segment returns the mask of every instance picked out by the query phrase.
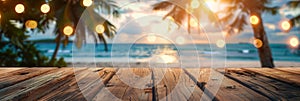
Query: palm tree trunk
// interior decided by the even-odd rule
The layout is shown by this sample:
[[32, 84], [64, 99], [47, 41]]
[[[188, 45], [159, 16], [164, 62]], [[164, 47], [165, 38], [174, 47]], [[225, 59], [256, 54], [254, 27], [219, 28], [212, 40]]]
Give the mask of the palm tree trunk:
[[256, 25], [252, 25], [253, 30], [255, 39], [258, 39], [262, 41], [263, 43], [263, 45], [262, 46], [257, 48], [258, 49], [259, 59], [260, 57], [260, 62], [262, 67], [267, 67], [271, 68], [275, 67], [273, 61], [271, 50], [269, 44], [267, 36], [263, 26], [263, 22], [261, 17], [261, 13], [253, 12], [251, 13], [254, 14], [258, 17], [260, 22]]
[[58, 33], [58, 35], [56, 41], [56, 46], [54, 52], [50, 61], [50, 65], [54, 65], [53, 64], [55, 61], [58, 51], [60, 47], [61, 41], [61, 33]]

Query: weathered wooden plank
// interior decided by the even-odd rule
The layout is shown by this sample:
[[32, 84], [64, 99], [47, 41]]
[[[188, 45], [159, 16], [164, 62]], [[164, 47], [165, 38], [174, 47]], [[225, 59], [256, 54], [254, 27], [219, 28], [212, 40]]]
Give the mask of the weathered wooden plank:
[[23, 68], [0, 68], [0, 75], [4, 75], [5, 73], [9, 73], [9, 72], [21, 69]]
[[292, 85], [295, 85], [300, 86], [300, 79], [299, 81], [300, 75], [298, 74], [287, 72], [285, 72], [280, 70], [269, 68], [241, 68], [244, 70], [252, 72], [268, 77], [282, 81], [288, 83]]
[[[181, 68], [157, 68], [159, 69], [154, 69], [156, 73], [155, 72], [156, 82], [159, 82], [157, 86], [157, 99], [160, 100], [166, 101], [167, 100], [178, 101], [189, 100], [193, 101], [194, 100], [200, 100], [201, 97], [203, 93], [197, 86], [195, 82], [191, 79], [189, 77]], [[160, 81], [157, 77], [162, 77], [162, 80]]]
[[66, 97], [65, 100], [71, 99], [74, 100], [87, 100], [89, 101], [93, 99], [101, 90], [101, 89], [105, 87], [105, 86], [108, 82], [115, 74], [118, 70], [119, 69], [111, 68], [106, 68], [98, 72], [94, 70], [90, 70], [88, 74], [89, 74], [88, 76], [83, 78], [84, 79], [78, 80], [77, 78], [77, 83], [81, 91], [81, 93], [76, 93], [76, 95], [74, 96]]
[[283, 68], [273, 68], [276, 69], [288, 72], [298, 74], [300, 74], [300, 68], [298, 67], [287, 67]]
[[10, 73], [6, 75], [2, 75], [2, 77], [0, 79], [0, 89], [2, 89], [2, 88], [10, 86], [20, 82], [34, 77], [48, 72], [52, 70], [58, 69], [56, 68], [26, 68], [24, 69], [17, 70], [10, 72], [8, 72]]
[[243, 70], [234, 68], [231, 68], [226, 71], [225, 75], [230, 78], [235, 80], [235, 81], [239, 82], [249, 88], [271, 99], [272, 100], [300, 100], [300, 88], [287, 84], [283, 82], [278, 81], [274, 79], [269, 78], [259, 75], [254, 74], [256, 73], [247, 72]]
[[[224, 76], [220, 73], [212, 69], [208, 68], [202, 68], [204, 69], [200, 69], [200, 76], [198, 77], [198, 81], [201, 82], [206, 83], [204, 87], [203, 88], [208, 90], [211, 93], [215, 91], [216, 89], [213, 87], [217, 87], [215, 83], [214, 82], [214, 81], [218, 81], [216, 83], [220, 82], [217, 80], [222, 80], [222, 81], [218, 90], [217, 88], [217, 92], [215, 96], [217, 100], [227, 101], [236, 100], [251, 100], [254, 98], [258, 100], [267, 100], [269, 99], [265, 97], [246, 87], [226, 77], [220, 78], [213, 78], [212, 75], [214, 75], [214, 77], [220, 77]], [[208, 96], [211, 96], [209, 93]]]
[[[77, 81], [80, 81], [86, 78], [88, 78], [88, 76], [92, 76], [90, 74], [90, 72], [99, 72], [103, 72], [106, 70], [102, 68], [82, 68], [84, 70], [80, 71], [81, 68], [77, 68], [76, 69], [74, 74], [77, 76], [76, 79], [74, 75], [72, 78], [72, 80], [71, 80], [58, 88], [52, 91], [48, 94], [40, 98], [39, 100], [51, 100], [49, 101], [58, 100], [71, 100], [67, 98], [69, 98], [75, 96], [82, 93], [81, 92], [81, 91], [77, 84]], [[81, 100], [85, 100], [83, 95], [82, 95], [78, 98], [84, 98]], [[98, 76], [101, 77], [103, 74], [101, 73], [102, 74]]]
[[[60, 86], [65, 79], [69, 77], [73, 74], [73, 72], [71, 68], [61, 68], [39, 76], [27, 80], [16, 84], [2, 89], [0, 91], [0, 99], [5, 100], [20, 100], [25, 98], [29, 96], [33, 97], [34, 96], [38, 97], [43, 95], [47, 93], [56, 87]], [[48, 90], [44, 88], [52, 88]]]
[[[133, 100], [137, 101], [141, 100], [146, 101], [144, 100], [149, 100], [150, 98], [149, 92], [146, 92], [144, 88], [149, 84], [147, 80], [143, 81], [140, 82], [138, 78], [139, 77], [146, 77], [149, 73], [150, 75], [150, 69], [148, 68], [121, 68], [117, 73], [117, 74], [112, 77], [112, 78], [108, 83], [105, 89], [102, 89], [96, 96], [93, 100], [99, 101], [100, 100], [109, 100], [107, 101], [114, 100]], [[131, 78], [125, 81], [124, 80], [124, 79], [121, 80], [121, 77], [127, 78]], [[131, 75], [128, 74], [131, 73], [132, 73], [137, 76], [137, 77], [135, 77]], [[132, 83], [135, 85], [137, 85], [137, 88], [134, 88], [134, 86], [130, 84]]]

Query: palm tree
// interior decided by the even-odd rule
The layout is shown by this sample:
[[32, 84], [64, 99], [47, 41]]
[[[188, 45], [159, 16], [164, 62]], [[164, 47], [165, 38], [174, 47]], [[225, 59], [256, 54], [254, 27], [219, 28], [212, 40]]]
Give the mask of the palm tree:
[[85, 32], [87, 32], [94, 35], [95, 40], [99, 39], [97, 40], [103, 41], [105, 46], [105, 50], [108, 50], [106, 40], [104, 36], [107, 36], [108, 38], [112, 38], [116, 32], [116, 27], [111, 23], [99, 14], [94, 10], [92, 9], [101, 9], [102, 12], [106, 11], [107, 12], [115, 17], [119, 17], [119, 12], [116, 10], [119, 8], [116, 4], [116, 2], [109, 0], [95, 0], [94, 2], [94, 6], [92, 6], [88, 12], [91, 15], [89, 19], [91, 19], [95, 21], [99, 20], [103, 21], [103, 25], [105, 29], [104, 33], [97, 33], [98, 37], [97, 38], [94, 34], [93, 29], [92, 31], [88, 29], [83, 29], [85, 25], [89, 25], [89, 21], [83, 21], [79, 22], [80, 18], [84, 12], [85, 8], [81, 3], [82, 0], [53, 0], [50, 5], [53, 6], [55, 12], [53, 14], [55, 17], [56, 23], [57, 21], [55, 32], [57, 33], [56, 40], [56, 47], [51, 59], [51, 62], [55, 60], [60, 46], [61, 41], [62, 43], [63, 41], [64, 45], [68, 44], [68, 38], [69, 36], [63, 34], [63, 28], [67, 25], [75, 26], [74, 27], [75, 30], [78, 24], [81, 28], [76, 35], [76, 46], [80, 48], [83, 42], [84, 39], [85, 41], [86, 36]]
[[[254, 34], [254, 39], [259, 41], [255, 41], [254, 44], [259, 44], [261, 45], [257, 47], [259, 55], [260, 61], [262, 67], [268, 67], [273, 68], [274, 66], [272, 55], [267, 36], [267, 34], [264, 29], [263, 20], [261, 16], [263, 12], [267, 12], [272, 14], [276, 14], [279, 8], [280, 7], [269, 7], [266, 5], [272, 2], [269, 0], [221, 0], [221, 2], [233, 5], [228, 7], [223, 11], [228, 15], [220, 19], [220, 22], [226, 23], [228, 26], [227, 25], [227, 30], [231, 35], [233, 31], [234, 32], [238, 33], [242, 31], [243, 31], [244, 27], [248, 24], [248, 20], [249, 16], [253, 17], [257, 17], [253, 19], [257, 21], [257, 22], [253, 24], [252, 25], [251, 23]], [[239, 12], [235, 12], [238, 11], [239, 9]]]
[[[85, 0], [19, 0], [1, 0], [0, 3], [0, 42], [1, 40], [0, 49], [1, 47], [0, 53], [1, 54], [0, 60], [1, 66], [56, 66], [57, 63], [56, 58], [61, 42], [63, 41], [65, 46], [68, 42], [69, 36], [63, 35], [63, 28], [67, 25], [71, 25], [75, 29], [80, 18], [86, 7], [85, 8], [81, 2]], [[49, 28], [49, 23], [55, 20], [57, 23], [55, 27], [56, 39], [56, 47], [52, 57], [50, 61], [42, 54], [36, 48], [34, 43], [27, 40], [29, 36], [27, 33], [29, 30], [43, 32]], [[105, 30], [103, 33], [96, 34], [94, 38], [104, 42], [106, 45], [105, 36], [111, 39], [116, 32], [116, 27], [98, 13], [100, 12], [95, 12], [95, 10], [89, 10], [88, 14], [89, 13], [93, 15], [90, 19], [103, 21], [103, 25]], [[118, 7], [114, 1], [108, 0], [94, 0], [94, 6], [90, 7], [90, 9], [101, 9], [102, 12], [108, 12], [106, 13], [115, 17], [119, 17]], [[87, 29], [80, 30], [79, 29], [80, 33], [76, 34], [76, 46], [80, 47], [84, 40], [86, 31], [91, 31], [88, 33], [96, 33], [92, 31]], [[45, 14], [40, 11], [41, 4], [48, 4], [51, 8], [50, 12]], [[37, 25], [36, 28], [26, 28], [26, 22], [29, 20], [34, 20]], [[24, 8], [24, 12], [17, 13], [15, 10], [17, 4], [23, 5]], [[89, 25], [88, 21], [78, 25], [82, 26]], [[8, 43], [1, 39], [5, 38], [8, 39]], [[106, 48], [107, 51], [107, 45]]]
[[[201, 19], [202, 15], [200, 14], [203, 12], [209, 17], [211, 21], [215, 21], [216, 16], [209, 8], [205, 3], [204, 0], [170, 0], [168, 1], [162, 1], [153, 5], [153, 10], [160, 10], [169, 11], [164, 17], [163, 19], [167, 18], [165, 17], [169, 17], [173, 18], [176, 24], [179, 25], [184, 24], [182, 23], [187, 22], [187, 27], [189, 34], [191, 31], [191, 27], [190, 25], [191, 17], [196, 18], [196, 20], [197, 20]], [[190, 5], [195, 2], [192, 1], [196, 1], [197, 5], [194, 7]], [[199, 31], [199, 26], [198, 29]], [[198, 20], [197, 22], [199, 22]]]
[[[286, 4], [293, 9], [299, 9], [300, 7], [300, 1], [290, 1]], [[294, 17], [290, 19], [291, 24], [294, 28], [295, 25], [300, 23], [300, 14], [296, 16], [294, 16]]]
[[[267, 7], [266, 4], [269, 4], [268, 0], [220, 0], [220, 2], [227, 2], [228, 4], [232, 4], [233, 6], [227, 8], [225, 12], [228, 15], [218, 21], [229, 24], [228, 29], [229, 32], [233, 32], [233, 30], [239, 30], [236, 32], [241, 32], [246, 24], [247, 24], [247, 19], [246, 21], [247, 16], [252, 15], [256, 15], [260, 21], [256, 26], [252, 25], [254, 33], [254, 37], [262, 41], [262, 46], [258, 48], [259, 55], [262, 68], [263, 67], [270, 67], [270, 68], [274, 67], [274, 65], [270, 47], [268, 41], [263, 25], [261, 15], [262, 12], [265, 11], [271, 12], [272, 14], [276, 14], [277, 12], [278, 7]], [[153, 7], [154, 10], [167, 10], [171, 9], [168, 14], [165, 15], [165, 17], [169, 16], [173, 17], [176, 23], [181, 24], [185, 21], [185, 18], [188, 18], [188, 29], [190, 32], [190, 21], [190, 17], [192, 13], [196, 18], [200, 19], [201, 15], [199, 13], [204, 11], [209, 17], [213, 22], [215, 19], [216, 15], [210, 11], [206, 5], [204, 0], [186, 0], [182, 1], [178, 0], [171, 0], [169, 1], [163, 1], [156, 4]], [[199, 7], [190, 12], [190, 6], [193, 1], [198, 1], [199, 5]], [[241, 11], [237, 17], [232, 15], [234, 15], [233, 12], [237, 10], [242, 10]], [[233, 19], [235, 21], [229, 22]]]

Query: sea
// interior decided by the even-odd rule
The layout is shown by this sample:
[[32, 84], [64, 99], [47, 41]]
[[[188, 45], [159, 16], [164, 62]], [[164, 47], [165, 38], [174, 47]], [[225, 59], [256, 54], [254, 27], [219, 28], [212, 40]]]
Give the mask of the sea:
[[[221, 49], [215, 49], [212, 45], [208, 44], [187, 44], [183, 45], [161, 44], [108, 44], [108, 49], [106, 52], [103, 44], [86, 44], [80, 48], [77, 47], [71, 43], [65, 46], [61, 46], [58, 53], [57, 57], [64, 57], [65, 61], [70, 63], [83, 62], [120, 62], [127, 63], [125, 62], [136, 63], [142, 62], [161, 63], [191, 63], [201, 61], [221, 60], [232, 61], [259, 61], [258, 53], [256, 48], [252, 44], [248, 43], [244, 43], [228, 44]], [[300, 53], [299, 49], [292, 48], [288, 45], [284, 44], [270, 44], [274, 61], [300, 62]], [[36, 43], [37, 47], [42, 53], [50, 58], [54, 51], [56, 43]]]

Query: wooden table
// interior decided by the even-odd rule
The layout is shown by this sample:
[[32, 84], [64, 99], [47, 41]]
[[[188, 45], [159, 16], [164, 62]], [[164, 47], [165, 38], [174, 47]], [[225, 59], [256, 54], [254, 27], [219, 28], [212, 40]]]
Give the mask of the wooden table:
[[[222, 69], [200, 68], [127, 68], [47, 68], [43, 67], [39, 68], [9, 68], [0, 68], [0, 100], [85, 100], [99, 100], [103, 101], [108, 100], [136, 100], [140, 101], [153, 100], [183, 101], [184, 100], [197, 101], [201, 99], [208, 100], [220, 100], [224, 101], [241, 100], [289, 100], [300, 101], [300, 68], [295, 67], [285, 68], [277, 68], [273, 69], [267, 68], [230, 68]], [[149, 78], [140, 83], [138, 77]], [[212, 82], [220, 82], [219, 85]], [[133, 78], [126, 81], [126, 78]], [[130, 86], [132, 85], [136, 85], [140, 87]], [[212, 76], [213, 73], [216, 77]]]

